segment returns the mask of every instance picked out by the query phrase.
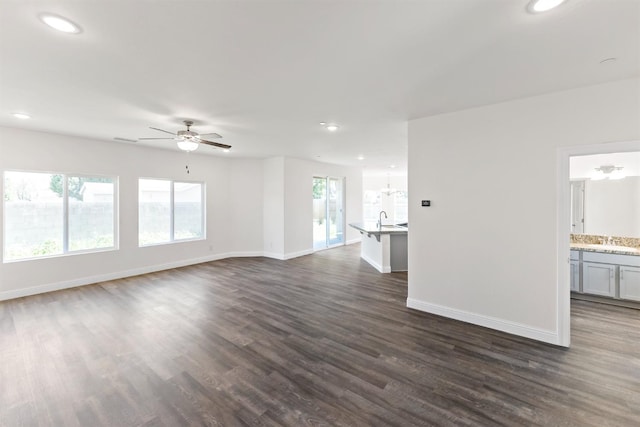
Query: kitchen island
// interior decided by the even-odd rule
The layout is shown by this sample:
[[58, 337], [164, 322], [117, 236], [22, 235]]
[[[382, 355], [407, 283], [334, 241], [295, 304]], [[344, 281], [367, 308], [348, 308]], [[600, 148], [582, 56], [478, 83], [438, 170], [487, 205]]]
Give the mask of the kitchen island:
[[385, 225], [379, 226], [374, 222], [366, 222], [362, 223], [351, 223], [350, 226], [360, 231], [362, 236], [361, 251], [361, 257], [380, 272], [385, 273], [407, 271], [408, 259], [408, 249], [407, 245], [408, 227], [397, 225]]

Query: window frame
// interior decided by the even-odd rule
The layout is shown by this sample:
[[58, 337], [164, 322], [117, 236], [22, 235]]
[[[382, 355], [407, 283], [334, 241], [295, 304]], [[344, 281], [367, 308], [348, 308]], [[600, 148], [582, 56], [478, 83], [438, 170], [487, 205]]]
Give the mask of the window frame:
[[[204, 181], [186, 180], [179, 180], [168, 178], [138, 177], [137, 183], [138, 211], [137, 232], [138, 248], [152, 247], [187, 242], [202, 241], [207, 239], [206, 216], [207, 212], [206, 193], [206, 184]], [[170, 207], [169, 236], [169, 241], [144, 244], [140, 242], [140, 180], [166, 181], [170, 183], [170, 195], [169, 199]], [[201, 217], [200, 224], [202, 231], [202, 236], [198, 237], [178, 239], [175, 238], [175, 183], [200, 184], [201, 212]]]
[[[6, 169], [2, 171], [2, 183], [1, 187], [3, 214], [2, 215], [2, 264], [20, 262], [63, 257], [103, 252], [115, 251], [119, 250], [119, 177], [114, 175], [78, 173], [20, 169]], [[21, 258], [17, 259], [7, 259], [6, 230], [6, 225], [7, 213], [5, 195], [5, 188], [6, 174], [10, 172], [36, 174], [62, 175], [63, 179], [62, 208], [63, 212], [62, 217], [62, 253]], [[113, 180], [113, 245], [109, 247], [96, 248], [92, 249], [69, 250], [69, 214], [68, 177], [91, 178], [109, 178]]]

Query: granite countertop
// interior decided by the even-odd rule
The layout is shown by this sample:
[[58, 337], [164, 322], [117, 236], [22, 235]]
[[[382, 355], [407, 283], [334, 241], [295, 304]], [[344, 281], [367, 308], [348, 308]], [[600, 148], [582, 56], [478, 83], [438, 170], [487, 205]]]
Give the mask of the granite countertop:
[[640, 256], [640, 250], [632, 247], [628, 247], [611, 245], [594, 244], [584, 243], [576, 243], [572, 242], [569, 249], [574, 250], [605, 253], [627, 255]]
[[351, 223], [348, 225], [360, 231], [365, 233], [374, 235], [385, 234], [407, 234], [408, 228], [403, 226], [395, 225], [384, 225], [380, 227], [377, 226], [376, 222], [362, 222], [358, 223]]

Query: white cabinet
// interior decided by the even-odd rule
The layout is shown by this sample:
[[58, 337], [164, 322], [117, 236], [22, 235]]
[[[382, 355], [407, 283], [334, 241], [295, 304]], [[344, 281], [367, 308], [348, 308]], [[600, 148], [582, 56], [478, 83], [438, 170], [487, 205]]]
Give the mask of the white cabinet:
[[580, 274], [580, 262], [577, 260], [570, 260], [570, 281], [571, 291], [578, 292], [580, 291], [580, 284], [579, 280]]
[[589, 262], [583, 262], [583, 292], [585, 293], [611, 297], [616, 297], [616, 280], [615, 275], [616, 269], [615, 265], [604, 264]]
[[640, 301], [640, 256], [627, 255], [587, 251], [583, 251], [577, 257], [573, 250], [570, 257], [571, 273], [571, 291], [619, 299]]
[[640, 267], [620, 266], [620, 299], [626, 299], [640, 301]]

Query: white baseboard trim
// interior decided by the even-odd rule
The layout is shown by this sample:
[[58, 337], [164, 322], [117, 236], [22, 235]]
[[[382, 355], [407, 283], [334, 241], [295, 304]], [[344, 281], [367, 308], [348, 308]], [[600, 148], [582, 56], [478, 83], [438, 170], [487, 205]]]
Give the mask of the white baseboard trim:
[[268, 252], [264, 252], [263, 251], [262, 256], [269, 258], [280, 260], [285, 260], [284, 255], [285, 254], [280, 253]]
[[261, 257], [265, 256], [263, 251], [248, 251], [246, 252], [230, 252], [225, 254], [225, 258], [234, 258], [253, 257]]
[[391, 267], [385, 268], [377, 262], [372, 259], [366, 255], [365, 254], [361, 254], [361, 258], [363, 259], [381, 273], [389, 273], [391, 272]]
[[493, 317], [465, 311], [430, 303], [412, 298], [407, 298], [407, 307], [429, 313], [469, 323], [512, 334], [556, 345], [560, 345], [560, 337], [557, 331], [551, 331], [534, 328], [530, 326]]
[[284, 260], [287, 260], [303, 256], [312, 254], [314, 252], [312, 248], [308, 249], [291, 253], [288, 253], [284, 255]]
[[361, 243], [361, 237], [357, 237], [359, 238], [352, 239], [347, 241], [346, 244], [347, 245], [355, 244], [357, 243]]
[[0, 291], [0, 301], [12, 299], [76, 287], [119, 279], [176, 268], [192, 265], [234, 257], [261, 257], [265, 255], [260, 251], [252, 252], [231, 252], [166, 263], [109, 273], [85, 277], [13, 290]]
[[108, 281], [129, 277], [196, 264], [228, 258], [228, 254], [217, 254], [208, 256], [148, 266], [132, 269], [74, 279], [13, 290], [3, 291], [0, 292], [0, 301], [60, 290]]

